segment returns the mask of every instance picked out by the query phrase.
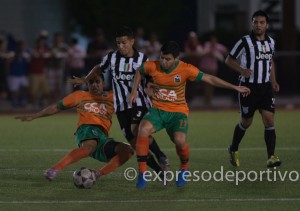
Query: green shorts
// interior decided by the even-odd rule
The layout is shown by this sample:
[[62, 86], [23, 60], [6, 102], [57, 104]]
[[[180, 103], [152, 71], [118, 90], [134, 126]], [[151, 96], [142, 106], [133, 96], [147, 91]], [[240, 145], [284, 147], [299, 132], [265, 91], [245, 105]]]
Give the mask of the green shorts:
[[81, 125], [77, 130], [75, 134], [76, 144], [77, 142], [78, 147], [80, 147], [82, 141], [90, 139], [96, 139], [98, 142], [97, 148], [95, 152], [91, 155], [90, 156], [97, 160], [101, 161], [102, 162], [108, 162], [108, 160], [105, 154], [104, 149], [105, 144], [111, 141], [115, 141], [111, 138], [108, 138], [105, 134], [101, 129], [101, 128], [94, 125]]
[[168, 134], [170, 135], [174, 133], [175, 132], [182, 132], [186, 134], [187, 134], [188, 130], [188, 121], [187, 117], [184, 113], [176, 112], [169, 112], [161, 110], [154, 108], [150, 108], [148, 112], [142, 119], [147, 120], [152, 123], [157, 132], [164, 128], [165, 128]]

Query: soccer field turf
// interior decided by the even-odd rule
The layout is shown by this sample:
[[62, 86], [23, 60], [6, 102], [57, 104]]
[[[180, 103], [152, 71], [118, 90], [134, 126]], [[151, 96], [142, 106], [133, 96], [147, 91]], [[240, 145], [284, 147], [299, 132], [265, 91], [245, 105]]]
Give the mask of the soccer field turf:
[[[287, 111], [278, 109], [276, 116], [277, 146], [276, 153], [283, 162], [282, 166], [266, 174], [266, 150], [263, 135], [263, 127], [260, 116], [256, 113], [253, 124], [246, 134], [240, 146], [239, 154], [242, 166], [238, 169], [231, 166], [228, 159], [227, 148], [231, 141], [233, 130], [239, 119], [238, 111], [221, 111], [191, 112], [189, 119], [189, 128], [188, 141], [191, 147], [190, 164], [190, 170], [194, 175], [190, 176], [191, 181], [183, 188], [177, 188], [174, 180], [164, 187], [160, 181], [149, 181], [146, 189], [140, 191], [135, 188], [135, 180], [129, 181], [124, 178], [124, 171], [130, 167], [138, 168], [135, 156], [123, 166], [113, 173], [100, 178], [92, 189], [76, 189], [72, 182], [72, 172], [82, 166], [97, 169], [104, 165], [91, 158], [87, 158], [62, 170], [54, 182], [48, 182], [42, 175], [43, 170], [53, 165], [75, 146], [73, 133], [76, 127], [77, 117], [75, 113], [59, 114], [55, 116], [38, 119], [31, 122], [21, 122], [14, 119], [12, 115], [0, 115], [1, 139], [0, 158], [1, 162], [0, 173], [0, 210], [48, 210], [52, 209], [65, 210], [171, 210], [294, 210], [299, 210], [300, 204], [300, 164], [299, 160], [300, 144], [299, 120], [300, 110]], [[160, 131], [155, 137], [159, 145], [168, 156], [171, 163], [171, 169], [174, 173], [179, 168], [179, 160], [176, 154], [175, 148], [164, 131]], [[110, 135], [117, 140], [124, 141], [119, 128], [115, 117]], [[226, 174], [232, 173], [238, 177], [230, 175], [226, 178]], [[242, 172], [248, 177], [242, 182], [244, 176]]]

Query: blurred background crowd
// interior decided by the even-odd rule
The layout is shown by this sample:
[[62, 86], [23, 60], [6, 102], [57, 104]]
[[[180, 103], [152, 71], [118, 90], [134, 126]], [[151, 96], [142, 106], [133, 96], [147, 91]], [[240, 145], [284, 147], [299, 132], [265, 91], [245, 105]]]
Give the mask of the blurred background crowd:
[[[133, 0], [123, 1], [119, 0], [85, 1], [80, 0], [11, 0], [6, 2], [0, 10], [0, 70], [0, 110], [6, 107], [14, 109], [22, 108], [31, 109], [37, 109], [55, 101], [76, 89], [85, 89], [86, 87], [73, 87], [67, 83], [68, 79], [74, 76], [80, 77], [87, 74], [93, 66], [100, 63], [103, 56], [116, 48], [114, 40], [114, 33], [121, 25], [127, 25], [136, 31], [135, 48], [145, 53], [151, 61], [159, 57], [161, 45], [167, 40], [174, 40], [180, 43], [182, 51], [179, 59], [196, 66], [204, 72], [218, 76], [232, 83], [237, 83], [238, 75], [224, 65], [224, 61], [233, 44], [242, 35], [249, 33], [251, 28], [251, 13], [259, 8], [264, 10], [270, 15], [270, 27], [269, 32], [277, 41], [275, 60], [278, 80], [282, 87], [281, 95], [287, 98], [287, 104], [293, 104], [288, 101], [300, 96], [300, 75], [298, 70], [300, 53], [299, 34], [298, 30], [300, 23], [299, 15], [300, 5], [299, 1], [263, 0], [246, 1], [230, 0], [213, 0], [209, 2], [200, 0], [167, 0], [163, 2], [155, 0], [148, 2]], [[187, 88], [187, 99], [192, 107], [199, 105], [210, 108], [216, 105], [214, 96], [226, 96], [232, 104], [236, 98], [235, 93], [225, 90], [215, 90], [210, 86], [200, 83], [188, 83]], [[14, 11], [12, 18], [10, 11]]]

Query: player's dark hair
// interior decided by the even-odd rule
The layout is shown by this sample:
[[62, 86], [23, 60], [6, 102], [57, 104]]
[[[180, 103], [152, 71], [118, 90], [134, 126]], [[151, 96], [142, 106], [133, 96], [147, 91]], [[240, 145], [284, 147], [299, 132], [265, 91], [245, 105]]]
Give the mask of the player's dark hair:
[[161, 50], [162, 54], [172, 54], [174, 58], [178, 57], [180, 53], [180, 47], [178, 43], [174, 41], [169, 41], [162, 45]]
[[95, 76], [100, 76], [104, 82], [104, 78], [103, 71], [99, 65], [96, 66], [92, 69], [97, 68], [97, 70], [95, 72]]
[[130, 28], [126, 26], [123, 26], [117, 30], [116, 33], [115, 37], [121, 37], [126, 36], [131, 39], [135, 38], [134, 37], [134, 31]]
[[255, 17], [262, 16], [266, 18], [266, 22], [268, 23], [269, 22], [269, 18], [266, 12], [262, 11], [263, 10], [259, 10], [255, 12], [254, 12], [252, 16], [252, 22], [254, 18]]

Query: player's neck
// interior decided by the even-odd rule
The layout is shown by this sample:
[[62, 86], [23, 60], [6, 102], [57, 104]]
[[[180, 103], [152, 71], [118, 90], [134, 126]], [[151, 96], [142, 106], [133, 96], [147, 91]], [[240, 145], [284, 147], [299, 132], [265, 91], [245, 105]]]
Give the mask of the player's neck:
[[122, 55], [122, 56], [127, 57], [133, 57], [134, 55], [134, 50], [132, 47], [131, 49], [126, 55]]
[[265, 40], [265, 34], [260, 34], [262, 35], [256, 35], [256, 39], [260, 41]]

